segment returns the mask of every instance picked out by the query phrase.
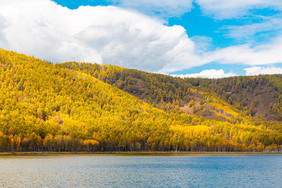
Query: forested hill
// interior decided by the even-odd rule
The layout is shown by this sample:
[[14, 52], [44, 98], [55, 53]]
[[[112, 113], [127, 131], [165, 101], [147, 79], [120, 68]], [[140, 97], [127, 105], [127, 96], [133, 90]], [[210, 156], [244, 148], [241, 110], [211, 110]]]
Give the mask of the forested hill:
[[207, 92], [220, 97], [220, 98], [228, 103], [254, 117], [258, 117], [267, 120], [275, 120], [282, 121], [282, 77], [281, 73], [276, 75], [245, 76], [234, 77], [219, 79], [200, 79], [188, 78], [184, 80], [203, 91]]
[[160, 74], [154, 74], [136, 70], [123, 68], [116, 66], [85, 63], [68, 62], [63, 64], [57, 65], [85, 72], [101, 80], [125, 91], [157, 107], [165, 110], [178, 108], [187, 113], [202, 116], [209, 119], [228, 120], [234, 114], [240, 114], [240, 116], [251, 116], [257, 118], [261, 118], [265, 120], [276, 120], [281, 121], [282, 107], [282, 75], [243, 76], [220, 79], [212, 79], [190, 78], [183, 79]]
[[[105, 83], [85, 72], [73, 70], [21, 54], [0, 49], [0, 151], [106, 151], [142, 151], [146, 150], [159, 151], [280, 151], [282, 140], [282, 126], [280, 122], [274, 122], [254, 121], [250, 118], [238, 116], [238, 112], [224, 106], [229, 113], [236, 117], [228, 121], [210, 120], [194, 115], [190, 115], [179, 110], [165, 110], [157, 108], [109, 84]], [[219, 110], [223, 105], [210, 96], [210, 105], [214, 105], [213, 111]], [[187, 89], [191, 92], [198, 92], [189, 87], [193, 84], [187, 83]], [[169, 87], [175, 83], [167, 83]], [[173, 97], [178, 92], [171, 93]], [[178, 82], [183, 81], [175, 78]], [[168, 78], [160, 76], [164, 79]]]

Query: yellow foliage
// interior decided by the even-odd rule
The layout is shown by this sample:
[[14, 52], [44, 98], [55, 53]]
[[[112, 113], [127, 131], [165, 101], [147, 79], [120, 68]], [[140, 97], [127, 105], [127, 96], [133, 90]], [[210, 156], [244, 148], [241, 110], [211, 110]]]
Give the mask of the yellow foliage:
[[[114, 150], [123, 151], [146, 150], [155, 150], [168, 151], [172, 150], [191, 151], [215, 151], [226, 150], [230, 151], [239, 150], [254, 150], [273, 149], [272, 144], [281, 144], [281, 129], [274, 129], [264, 126], [256, 127], [252, 123], [240, 124], [233, 124], [228, 122], [209, 120], [193, 115], [184, 114], [178, 111], [165, 111], [154, 107], [119, 89], [101, 81], [85, 72], [72, 70], [31, 57], [0, 49], [0, 151], [92, 151], [96, 150], [105, 151]], [[217, 110], [222, 109], [226, 113], [235, 117], [240, 115], [227, 106], [215, 102], [210, 104]], [[114, 67], [102, 66], [106, 71], [110, 71]], [[92, 72], [95, 74], [95, 67]], [[139, 84], [135, 79], [134, 83]], [[134, 88], [127, 88], [133, 91]], [[170, 107], [169, 103], [165, 106]]]
[[223, 105], [219, 103], [211, 102], [213, 103], [209, 103], [209, 105], [213, 106], [218, 113], [218, 110], [223, 110], [225, 114], [226, 113], [227, 115], [231, 115], [233, 117], [237, 117], [239, 114], [233, 110], [228, 106], [227, 105]]

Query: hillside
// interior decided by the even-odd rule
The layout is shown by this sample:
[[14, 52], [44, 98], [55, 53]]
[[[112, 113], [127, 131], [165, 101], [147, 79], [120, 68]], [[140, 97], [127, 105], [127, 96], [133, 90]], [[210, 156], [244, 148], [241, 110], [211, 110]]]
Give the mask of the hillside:
[[249, 116], [266, 120], [281, 120], [281, 111], [282, 99], [281, 94], [282, 88], [281, 83], [282, 79], [281, 75], [252, 76], [250, 77], [236, 77], [220, 79], [212, 79], [190, 78], [183, 79], [160, 74], [154, 74], [136, 70], [123, 68], [110, 65], [103, 65], [84, 63], [69, 62], [57, 65], [65, 67], [70, 69], [82, 71], [125, 91], [135, 96], [141, 100], [144, 100], [150, 104], [164, 110], [175, 109], [180, 109], [189, 114], [194, 114], [210, 119], [225, 120], [236, 119], [236, 116]]
[[[226, 121], [210, 120], [194, 115], [189, 115], [178, 110], [165, 110], [157, 108], [109, 84], [105, 83], [82, 71], [73, 70], [18, 53], [0, 50], [0, 151], [142, 151], [146, 150], [161, 151], [273, 151], [280, 150], [282, 125], [278, 122], [254, 122], [250, 119], [242, 117], [240, 121]], [[168, 80], [163, 80], [159, 91], [166, 92], [165, 88], [176, 85], [176, 90], [171, 92], [172, 96], [170, 100], [174, 100], [176, 95], [182, 95], [182, 90], [178, 88], [177, 83], [172, 83]], [[212, 98], [215, 110], [219, 108], [216, 100]], [[193, 91], [189, 82], [186, 89]], [[182, 84], [178, 78], [169, 78], [178, 81]], [[229, 113], [234, 113], [230, 106]], [[149, 100], [151, 93], [147, 93]], [[150, 98], [157, 99], [157, 95]], [[159, 76], [163, 79], [168, 77]]]
[[186, 81], [194, 86], [219, 97], [230, 104], [239, 109], [243, 111], [248, 115], [255, 117], [260, 118], [267, 120], [275, 120], [282, 121], [282, 75], [261, 75], [259, 76], [243, 76], [227, 78], [219, 79], [211, 80], [213, 79], [199, 79], [189, 78], [185, 79]]

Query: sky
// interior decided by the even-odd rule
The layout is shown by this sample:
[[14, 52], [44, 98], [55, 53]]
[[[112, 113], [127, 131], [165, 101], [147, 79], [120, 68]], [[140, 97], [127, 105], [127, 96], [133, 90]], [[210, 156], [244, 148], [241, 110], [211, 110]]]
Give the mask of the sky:
[[224, 77], [244, 75], [275, 74], [282, 74], [282, 0], [276, 0], [160, 0], [8, 0], [0, 0], [0, 48], [15, 51], [57, 63], [72, 61], [106, 64], [111, 64], [150, 72], [167, 74], [182, 77], [220, 78]]

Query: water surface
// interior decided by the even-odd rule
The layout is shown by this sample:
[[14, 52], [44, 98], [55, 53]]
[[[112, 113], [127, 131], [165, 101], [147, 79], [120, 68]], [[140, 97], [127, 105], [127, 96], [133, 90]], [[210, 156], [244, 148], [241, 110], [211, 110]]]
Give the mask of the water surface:
[[108, 155], [69, 155], [47, 156], [18, 156], [0, 157], [0, 187], [282, 187], [282, 155], [278, 154], [273, 155], [269, 154], [265, 155], [223, 155], [171, 156], [130, 156]]

